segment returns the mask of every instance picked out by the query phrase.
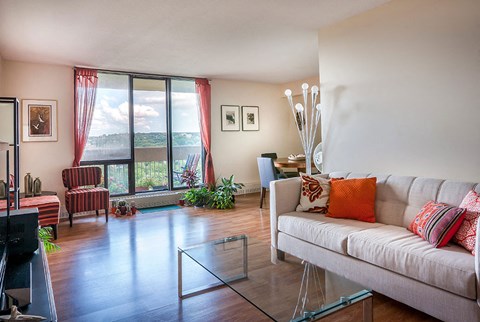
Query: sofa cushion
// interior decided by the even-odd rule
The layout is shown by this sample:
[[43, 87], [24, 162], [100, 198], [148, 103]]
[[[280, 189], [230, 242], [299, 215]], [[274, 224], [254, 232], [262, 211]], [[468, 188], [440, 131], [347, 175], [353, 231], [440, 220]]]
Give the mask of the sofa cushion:
[[370, 178], [349, 179], [341, 180], [332, 180], [330, 192], [330, 200], [327, 217], [354, 219], [371, 223], [375, 222], [375, 205], [376, 177]]
[[424, 206], [419, 213], [411, 223], [408, 229], [430, 243], [435, 247], [444, 247], [456, 233], [465, 217], [465, 209], [451, 206], [441, 203], [436, 203], [433, 201], [429, 201]]
[[296, 211], [300, 211], [320, 213], [326, 213], [327, 209], [330, 191], [330, 183], [328, 179], [319, 177], [315, 177], [311, 176], [301, 173], [302, 187], [300, 198], [300, 204], [297, 206]]
[[467, 209], [464, 221], [455, 235], [452, 241], [462, 246], [469, 251], [475, 256], [476, 231], [479, 218], [480, 214], [480, 194], [473, 190], [471, 190], [465, 197], [460, 205], [461, 208]]
[[431, 285], [471, 299], [476, 299], [476, 284], [474, 258], [468, 251], [456, 245], [451, 244], [439, 250], [401, 226], [385, 225], [377, 228], [351, 233], [348, 238], [348, 254], [353, 257]]
[[305, 241], [342, 254], [347, 254], [347, 236], [353, 232], [357, 232], [374, 227], [378, 227], [384, 225], [377, 223], [369, 223], [347, 219], [343, 219], [329, 218], [321, 214], [314, 214], [302, 212], [293, 212], [284, 214], [278, 216], [278, 230], [287, 234]]

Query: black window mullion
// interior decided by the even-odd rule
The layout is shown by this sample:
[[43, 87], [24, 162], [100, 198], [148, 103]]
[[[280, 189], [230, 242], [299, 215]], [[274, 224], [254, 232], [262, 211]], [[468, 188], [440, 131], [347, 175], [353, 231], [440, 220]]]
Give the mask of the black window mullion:
[[101, 166], [103, 166], [104, 182], [104, 186], [107, 190], [109, 188], [108, 181], [108, 166], [104, 164]]
[[167, 164], [168, 186], [168, 190], [173, 190], [173, 151], [172, 128], [172, 118], [171, 95], [171, 79], [168, 78], [165, 80], [166, 84], [166, 117], [167, 125], [166, 123], [167, 135]]
[[136, 182], [135, 173], [135, 146], [134, 142], [135, 138], [134, 127], [134, 112], [133, 89], [133, 81], [134, 77], [131, 75], [129, 75], [129, 122], [130, 140], [130, 144], [131, 152], [130, 159], [128, 163], [128, 174], [129, 190], [129, 194], [135, 194], [135, 180]]

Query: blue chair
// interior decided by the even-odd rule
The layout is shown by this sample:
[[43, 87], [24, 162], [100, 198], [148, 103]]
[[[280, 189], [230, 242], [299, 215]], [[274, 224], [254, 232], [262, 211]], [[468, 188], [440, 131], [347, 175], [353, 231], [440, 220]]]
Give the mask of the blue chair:
[[261, 185], [260, 208], [263, 208], [263, 202], [265, 197], [266, 191], [269, 187], [271, 181], [278, 180], [279, 176], [275, 170], [273, 159], [269, 157], [257, 157], [257, 160]]

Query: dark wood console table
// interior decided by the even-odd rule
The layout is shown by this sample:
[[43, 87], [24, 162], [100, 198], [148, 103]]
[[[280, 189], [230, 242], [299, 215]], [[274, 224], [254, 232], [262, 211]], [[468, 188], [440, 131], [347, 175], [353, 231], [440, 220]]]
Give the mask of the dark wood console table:
[[[8, 259], [7, 266], [14, 265], [13, 270], [16, 265], [20, 265], [30, 261], [32, 268], [32, 279], [31, 283], [32, 287], [32, 303], [25, 307], [19, 308], [22, 314], [37, 315], [45, 317], [47, 321], [57, 322], [56, 309], [53, 294], [47, 257], [43, 247], [43, 243], [39, 242], [39, 249], [32, 254], [28, 255], [17, 256]], [[8, 274], [6, 277], [8, 280]]]

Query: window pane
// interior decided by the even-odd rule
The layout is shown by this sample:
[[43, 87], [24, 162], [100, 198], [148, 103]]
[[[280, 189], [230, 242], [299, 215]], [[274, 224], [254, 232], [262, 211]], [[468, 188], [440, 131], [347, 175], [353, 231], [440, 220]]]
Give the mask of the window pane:
[[165, 80], [135, 78], [133, 82], [134, 118], [135, 140], [134, 144], [135, 152], [135, 191], [168, 189], [168, 184], [167, 143], [166, 108], [166, 84]]
[[129, 80], [128, 75], [123, 75], [100, 73], [98, 75], [98, 84], [96, 96], [95, 107], [88, 139], [82, 160], [87, 161], [131, 159], [129, 124]]
[[112, 195], [119, 194], [126, 194], [129, 192], [128, 185], [128, 164], [116, 164], [114, 165], [108, 165], [108, 189]]
[[195, 82], [184, 80], [171, 80], [172, 90], [171, 96], [172, 98], [172, 139], [173, 143], [172, 150], [174, 187], [181, 187], [186, 185], [181, 183], [181, 175], [188, 169], [197, 171], [198, 182], [202, 181], [202, 170], [201, 163], [202, 147], [200, 133], [199, 112], [197, 100], [197, 95], [195, 91]]

